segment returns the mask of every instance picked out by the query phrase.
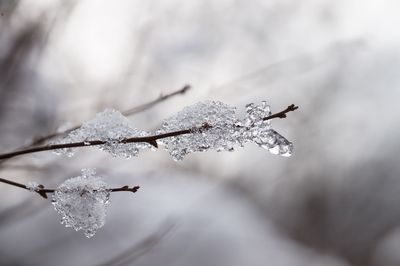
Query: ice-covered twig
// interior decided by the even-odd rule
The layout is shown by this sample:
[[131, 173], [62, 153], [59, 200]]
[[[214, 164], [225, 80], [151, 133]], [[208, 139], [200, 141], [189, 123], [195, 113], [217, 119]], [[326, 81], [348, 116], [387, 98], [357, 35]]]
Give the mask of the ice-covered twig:
[[82, 169], [82, 175], [68, 179], [55, 189], [48, 189], [36, 182], [29, 182], [26, 185], [6, 179], [0, 178], [0, 182], [34, 192], [46, 199], [48, 198], [47, 194], [52, 193], [52, 203], [56, 211], [62, 215], [61, 223], [67, 227], [71, 227], [77, 231], [82, 230], [87, 237], [93, 237], [96, 231], [105, 224], [106, 208], [109, 205], [111, 192], [130, 192], [134, 193], [138, 191], [139, 186], [132, 186], [134, 187], [125, 186], [118, 188], [107, 188], [107, 184], [103, 181], [101, 177], [96, 175], [95, 169]]
[[[89, 141], [84, 141], [68, 143], [55, 144], [51, 144], [40, 146], [32, 147], [12, 152], [0, 154], [0, 160], [12, 158], [20, 155], [34, 153], [44, 151], [65, 149], [70, 148], [84, 147], [93, 146], [104, 145], [109, 142], [105, 140], [87, 140]], [[205, 122], [202, 126], [198, 127], [190, 128], [179, 130], [158, 134], [145, 136], [125, 138], [115, 141], [119, 144], [138, 143], [147, 143], [151, 145], [156, 148], [158, 147], [157, 140], [189, 134], [197, 132], [203, 132], [214, 128], [210, 125]], [[268, 121], [272, 119], [278, 118], [282, 118], [286, 117], [286, 114], [299, 108], [293, 104], [282, 111], [262, 118], [263, 121]]]
[[[0, 182], [3, 183], [17, 187], [31, 191], [37, 193], [44, 198], [47, 199], [47, 194], [53, 193], [57, 190], [55, 189], [48, 189], [43, 186], [44, 185], [39, 184], [34, 188], [28, 185], [27, 185], [9, 180], [8, 179], [0, 178]], [[124, 187], [117, 188], [113, 188], [107, 189], [111, 192], [130, 192], [134, 193], [138, 191], [140, 187], [138, 186], [128, 187], [130, 186], [122, 186]]]

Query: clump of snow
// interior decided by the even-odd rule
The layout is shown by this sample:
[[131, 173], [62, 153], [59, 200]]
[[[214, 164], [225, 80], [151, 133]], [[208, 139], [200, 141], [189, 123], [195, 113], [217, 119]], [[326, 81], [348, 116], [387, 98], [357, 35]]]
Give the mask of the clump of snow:
[[67, 227], [71, 227], [77, 231], [81, 230], [84, 232], [85, 236], [89, 238], [95, 235], [96, 231], [105, 224], [106, 212], [106, 208], [109, 204], [110, 192], [106, 187], [106, 183], [99, 177], [94, 174], [96, 174], [94, 169], [82, 169], [82, 175], [67, 180], [58, 187], [52, 197], [52, 202], [56, 211], [62, 215], [61, 223]]
[[35, 192], [39, 190], [40, 189], [39, 185], [40, 187], [40, 184], [34, 181], [30, 181], [26, 184], [26, 188], [30, 190], [31, 192]]
[[[237, 142], [232, 126], [236, 123], [235, 108], [221, 102], [213, 101], [202, 102], [186, 107], [175, 115], [165, 120], [157, 133], [163, 133], [187, 129], [193, 129], [193, 133], [189, 134], [172, 137], [160, 140], [160, 143], [163, 144], [174, 160], [182, 160], [184, 156], [192, 152], [203, 151], [214, 149], [218, 151], [226, 150], [233, 151], [233, 145]], [[199, 131], [202, 126], [207, 124], [211, 128]]]
[[[105, 109], [104, 111], [99, 113], [92, 119], [86, 122], [78, 129], [71, 132], [65, 137], [58, 139], [55, 143], [63, 143], [84, 142], [89, 144], [89, 141], [98, 140], [107, 142], [103, 145], [97, 145], [98, 148], [111, 154], [116, 157], [131, 158], [129, 157], [137, 156], [140, 149], [150, 148], [150, 145], [146, 143], [131, 143], [123, 144], [119, 143], [122, 139], [132, 137], [142, 137], [148, 135], [148, 133], [137, 129], [131, 126], [129, 120], [118, 111], [113, 109]], [[63, 149], [56, 152], [64, 154], [68, 156], [74, 155], [73, 149]]]
[[[160, 140], [174, 160], [181, 160], [188, 154], [192, 152], [203, 151], [213, 149], [219, 151], [233, 151], [234, 146], [242, 146], [247, 142], [253, 142], [275, 154], [286, 156], [292, 155], [293, 145], [281, 135], [272, 129], [270, 120], [265, 120], [271, 113], [270, 108], [265, 101], [258, 105], [251, 103], [246, 106], [246, 115], [244, 119], [237, 118], [235, 108], [220, 102], [208, 101], [209, 102], [200, 103], [187, 107], [173, 116], [163, 121], [161, 129], [156, 133], [163, 133], [186, 129], [194, 129], [193, 133], [171, 137]], [[201, 129], [205, 124], [209, 125], [210, 129]]]

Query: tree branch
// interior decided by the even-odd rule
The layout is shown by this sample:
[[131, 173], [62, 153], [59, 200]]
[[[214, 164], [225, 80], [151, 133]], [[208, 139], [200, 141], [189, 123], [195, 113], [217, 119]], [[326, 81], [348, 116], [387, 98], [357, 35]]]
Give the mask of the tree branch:
[[[55, 150], [68, 148], [72, 148], [93, 146], [102, 145], [107, 143], [107, 141], [97, 140], [93, 140], [91, 141], [87, 141], [70, 143], [58, 144], [52, 144], [24, 149], [17, 151], [1, 154], [0, 155], [0, 160], [8, 159], [16, 156], [44, 151], [51, 150]], [[192, 133], [197, 131], [204, 131], [213, 127], [206, 123], [202, 126], [203, 127], [187, 129], [164, 133], [163, 134], [146, 136], [142, 137], [136, 137], [126, 138], [119, 141], [121, 144], [145, 142], [157, 148], [158, 147], [157, 140], [175, 136], [183, 135]], [[287, 113], [299, 108], [293, 104], [282, 111], [271, 115], [267, 117], [263, 118], [264, 121], [269, 120], [276, 118], [285, 118]]]
[[[133, 193], [137, 192], [140, 187], [138, 186], [134, 186], [130, 188], [129, 186], [124, 186], [119, 188], [115, 188], [107, 189], [111, 192], [131, 192]], [[37, 193], [44, 198], [47, 199], [47, 194], [56, 192], [56, 189], [46, 189], [43, 185], [39, 185], [34, 191], [32, 191]], [[32, 190], [25, 185], [26, 184], [19, 183], [9, 180], [1, 178], [0, 177], [0, 182], [3, 183], [17, 187], [31, 191]]]
[[[121, 113], [125, 116], [130, 116], [146, 110], [149, 109], [157, 104], [162, 102], [170, 98], [179, 95], [184, 94], [192, 87], [189, 85], [185, 85], [180, 89], [172, 92], [165, 95], [160, 94], [158, 98], [151, 101], [147, 103], [134, 107], [123, 112]], [[83, 125], [81, 124], [80, 124], [65, 130], [61, 132], [54, 133], [34, 139], [31, 143], [25, 146], [25, 148], [26, 148], [41, 144], [48, 140], [58, 136], [70, 133], [70, 132], [79, 128]]]
[[177, 95], [185, 94], [191, 87], [190, 85], [185, 85], [180, 89], [165, 95], [160, 94], [158, 98], [154, 100], [144, 104], [127, 110], [121, 113], [124, 114], [122, 115], [128, 116], [141, 112], [150, 108], [157, 104], [166, 100]]

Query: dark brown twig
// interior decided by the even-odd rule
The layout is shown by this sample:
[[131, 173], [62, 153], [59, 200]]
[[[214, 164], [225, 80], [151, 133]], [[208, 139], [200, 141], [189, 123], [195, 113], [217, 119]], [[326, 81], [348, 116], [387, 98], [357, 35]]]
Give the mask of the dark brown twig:
[[299, 108], [299, 107], [293, 104], [290, 104], [286, 109], [282, 111], [271, 115], [262, 119], [265, 121], [270, 120], [276, 118], [286, 118], [287, 116], [286, 114], [289, 112], [294, 111]]
[[[20, 155], [33, 153], [50, 150], [55, 150], [68, 148], [72, 148], [93, 146], [102, 145], [107, 143], [107, 141], [97, 140], [93, 140], [91, 141], [78, 142], [72, 143], [56, 144], [52, 144], [24, 149], [8, 153], [0, 154], [0, 160], [7, 159]], [[202, 127], [198, 128], [187, 129], [164, 133], [163, 134], [147, 136], [143, 137], [133, 137], [120, 140], [119, 143], [123, 144], [130, 143], [137, 143], [144, 142], [149, 144], [157, 148], [158, 147], [157, 140], [175, 136], [183, 135], [192, 133], [196, 131], [203, 131], [212, 128], [212, 126], [208, 124], [204, 124]], [[292, 104], [282, 111], [271, 115], [263, 119], [264, 121], [269, 120], [276, 118], [285, 118], [287, 113], [295, 110], [299, 107]]]
[[[33, 192], [37, 193], [44, 198], [47, 199], [47, 194], [56, 192], [56, 189], [47, 189], [42, 185], [38, 185]], [[130, 188], [129, 186], [124, 186], [119, 188], [115, 188], [107, 189], [111, 192], [130, 192], [134, 193], [137, 192], [140, 187], [138, 186], [134, 186]], [[5, 179], [1, 178], [0, 177], [0, 182], [17, 187], [31, 191], [25, 184], [20, 183]]]
[[125, 192], [123, 191], [135, 193], [140, 188], [139, 186], [135, 186], [131, 188], [128, 187], [130, 186], [124, 186], [120, 188], [115, 188], [109, 189], [111, 193], [112, 192]]

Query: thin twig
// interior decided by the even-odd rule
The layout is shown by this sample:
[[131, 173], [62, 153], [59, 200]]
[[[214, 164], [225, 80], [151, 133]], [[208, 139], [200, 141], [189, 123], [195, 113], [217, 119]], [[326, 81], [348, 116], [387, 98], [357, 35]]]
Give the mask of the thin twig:
[[[34, 153], [43, 151], [63, 149], [68, 148], [72, 148], [93, 146], [102, 145], [107, 143], [107, 141], [97, 140], [90, 141], [86, 141], [70, 143], [56, 144], [50, 144], [42, 146], [38, 146], [8, 153], [0, 154], [0, 160], [7, 159], [20, 155]], [[164, 133], [163, 134], [146, 136], [142, 137], [132, 137], [123, 139], [117, 142], [122, 144], [131, 143], [137, 143], [144, 142], [149, 144], [157, 148], [158, 147], [157, 140], [175, 136], [178, 136], [200, 131], [204, 131], [213, 127], [208, 124], [204, 124], [202, 127], [196, 128], [187, 129]], [[284, 118], [288, 112], [295, 111], [298, 107], [292, 104], [282, 111], [271, 115], [267, 117], [263, 118], [264, 121], [269, 120], [276, 118]]]
[[158, 98], [154, 100], [144, 104], [127, 110], [121, 113], [124, 114], [122, 115], [128, 116], [141, 112], [150, 108], [157, 104], [166, 100], [177, 95], [185, 94], [191, 87], [190, 85], [185, 85], [180, 89], [165, 95], [160, 94]]
[[[153, 100], [149, 102], [129, 109], [121, 113], [125, 116], [130, 116], [146, 110], [172, 97], [186, 93], [191, 87], [190, 85], [185, 85], [180, 89], [164, 95], [161, 94], [158, 98]], [[81, 127], [83, 125], [77, 125], [75, 126], [70, 128], [62, 131], [63, 132], [58, 132], [34, 139], [31, 143], [25, 146], [25, 148], [41, 144], [48, 140], [58, 136], [67, 134], [74, 130], [75, 130]]]
[[286, 109], [282, 111], [271, 115], [262, 119], [265, 121], [270, 120], [276, 118], [286, 118], [287, 116], [286, 114], [289, 112], [294, 111], [300, 107], [293, 105], [295, 104], [290, 104]]
[[[47, 199], [47, 194], [56, 192], [56, 189], [46, 189], [43, 185], [39, 185], [32, 191], [37, 193], [44, 198]], [[134, 193], [137, 192], [140, 187], [138, 186], [128, 187], [130, 186], [124, 186], [119, 188], [115, 188], [107, 189], [111, 192], [130, 192]], [[24, 184], [12, 181], [7, 179], [1, 178], [0, 177], [0, 182], [17, 187], [31, 191], [31, 189], [29, 188]]]

